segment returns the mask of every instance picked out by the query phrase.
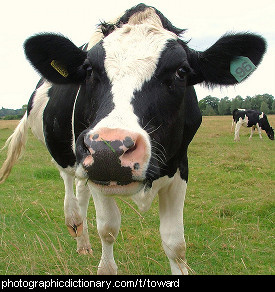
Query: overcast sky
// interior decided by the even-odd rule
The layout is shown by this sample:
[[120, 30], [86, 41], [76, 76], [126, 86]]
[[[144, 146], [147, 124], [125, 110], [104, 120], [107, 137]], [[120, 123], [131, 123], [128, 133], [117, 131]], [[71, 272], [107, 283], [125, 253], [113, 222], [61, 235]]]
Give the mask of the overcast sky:
[[[9, 0], [1, 4], [0, 32], [0, 54], [1, 60], [0, 73], [1, 77], [0, 96], [0, 107], [11, 108], [20, 108], [27, 103], [40, 77], [30, 65], [25, 58], [22, 46], [25, 40], [30, 36], [39, 32], [59, 32], [68, 37], [78, 46], [89, 41], [90, 37], [100, 20], [109, 20], [115, 18], [127, 9], [139, 3], [139, 1], [131, 0], [105, 0], [101, 1], [85, 0], [70, 1], [66, 0], [48, 0], [44, 1], [34, 0]], [[164, 14], [176, 27], [189, 29], [184, 36], [187, 40], [191, 39], [189, 46], [194, 49], [202, 51], [212, 45], [220, 36], [229, 31], [250, 31], [260, 34], [266, 38], [268, 45], [268, 50], [262, 62], [250, 78], [241, 84], [223, 89], [210, 90], [200, 85], [195, 86], [199, 100], [209, 95], [221, 98], [226, 96], [233, 98], [238, 95], [244, 97], [267, 93], [275, 95], [275, 0], [267, 0], [254, 1], [248, 0], [232, 0], [228, 1], [214, 0], [203, 0], [199, 1], [193, 0], [144, 0], [143, 3], [154, 6]]]

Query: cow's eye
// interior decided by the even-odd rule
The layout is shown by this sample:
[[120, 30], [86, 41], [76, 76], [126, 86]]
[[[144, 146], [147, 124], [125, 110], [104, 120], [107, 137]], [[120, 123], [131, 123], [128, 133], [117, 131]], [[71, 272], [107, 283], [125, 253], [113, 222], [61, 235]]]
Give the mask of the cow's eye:
[[91, 75], [93, 70], [91, 65], [88, 59], [86, 59], [83, 64], [83, 66], [82, 66], [84, 70], [86, 70], [88, 76], [89, 76]]
[[181, 67], [179, 68], [178, 68], [175, 74], [175, 75], [178, 79], [183, 80], [185, 79], [186, 75], [188, 72], [186, 69], [187, 68]]

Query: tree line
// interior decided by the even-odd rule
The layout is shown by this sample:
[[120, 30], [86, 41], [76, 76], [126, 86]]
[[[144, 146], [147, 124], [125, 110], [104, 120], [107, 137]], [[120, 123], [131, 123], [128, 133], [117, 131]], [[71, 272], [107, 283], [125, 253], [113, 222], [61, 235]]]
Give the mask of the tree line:
[[[245, 98], [243, 98], [239, 95], [232, 99], [225, 97], [220, 99], [209, 95], [199, 101], [199, 107], [202, 114], [207, 116], [214, 115], [231, 115], [234, 109], [238, 108], [259, 110], [267, 114], [275, 114], [275, 100], [273, 96], [269, 94], [260, 94], [252, 97], [248, 96]], [[21, 119], [23, 116], [27, 108], [27, 105], [23, 105], [21, 109], [8, 109], [4, 108], [0, 109], [0, 119], [10, 120], [15, 119]]]
[[0, 119], [5, 120], [18, 120], [22, 118], [27, 108], [27, 105], [23, 105], [21, 109], [11, 109], [3, 108], [3, 106], [0, 110]]
[[216, 97], [207, 96], [199, 101], [199, 107], [202, 114], [207, 116], [214, 115], [231, 115], [234, 109], [238, 108], [247, 109], [252, 109], [261, 111], [267, 114], [275, 114], [275, 100], [273, 96], [269, 94], [260, 94], [252, 97], [248, 96], [245, 98], [243, 98], [239, 95], [232, 99], [225, 97], [220, 99]]

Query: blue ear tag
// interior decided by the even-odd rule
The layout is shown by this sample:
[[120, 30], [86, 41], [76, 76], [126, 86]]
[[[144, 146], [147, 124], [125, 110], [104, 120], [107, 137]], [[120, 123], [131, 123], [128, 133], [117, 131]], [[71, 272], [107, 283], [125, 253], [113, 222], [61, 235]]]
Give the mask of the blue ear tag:
[[231, 61], [230, 66], [230, 72], [235, 78], [238, 82], [240, 82], [256, 69], [256, 67], [248, 57], [238, 56]]

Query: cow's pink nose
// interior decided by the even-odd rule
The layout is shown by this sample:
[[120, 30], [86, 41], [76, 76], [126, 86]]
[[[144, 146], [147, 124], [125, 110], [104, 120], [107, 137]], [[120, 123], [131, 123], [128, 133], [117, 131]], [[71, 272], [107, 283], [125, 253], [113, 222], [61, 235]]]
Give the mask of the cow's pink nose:
[[84, 143], [89, 151], [89, 155], [83, 159], [83, 167], [86, 168], [90, 179], [97, 182], [107, 182], [116, 181], [122, 184], [126, 184], [142, 178], [145, 170], [146, 163], [148, 160], [148, 148], [145, 139], [141, 134], [119, 129], [113, 129], [103, 128], [95, 132], [87, 134], [84, 139]]

